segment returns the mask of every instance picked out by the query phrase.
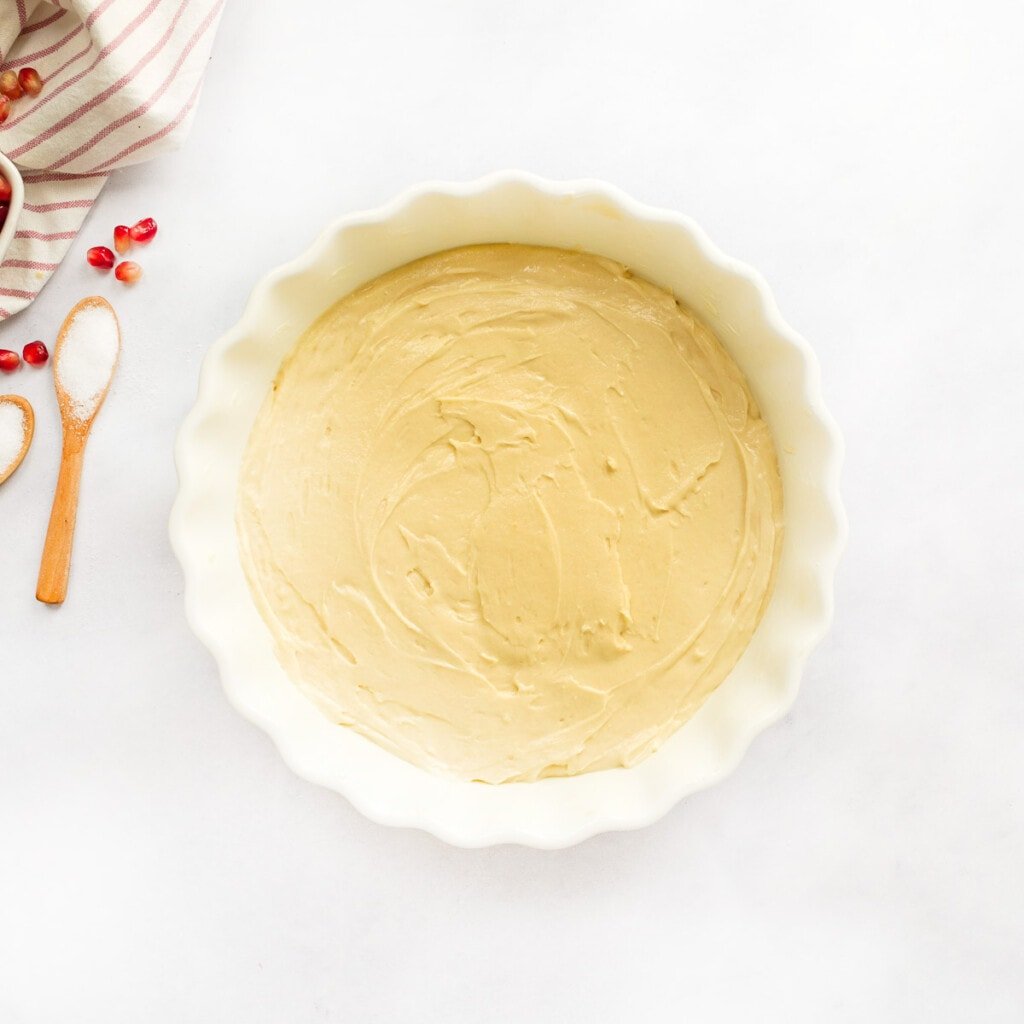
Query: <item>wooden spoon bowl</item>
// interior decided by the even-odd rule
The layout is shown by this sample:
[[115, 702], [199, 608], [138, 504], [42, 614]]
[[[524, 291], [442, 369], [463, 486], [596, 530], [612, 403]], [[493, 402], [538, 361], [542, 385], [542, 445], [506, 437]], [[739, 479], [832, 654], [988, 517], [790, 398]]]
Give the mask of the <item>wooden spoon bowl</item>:
[[33, 409], [29, 401], [21, 396], [13, 395], [0, 395], [0, 404], [10, 404], [20, 409], [23, 415], [24, 433], [21, 447], [10, 464], [5, 467], [0, 467], [0, 485], [7, 481], [22, 463], [33, 439], [35, 422]]

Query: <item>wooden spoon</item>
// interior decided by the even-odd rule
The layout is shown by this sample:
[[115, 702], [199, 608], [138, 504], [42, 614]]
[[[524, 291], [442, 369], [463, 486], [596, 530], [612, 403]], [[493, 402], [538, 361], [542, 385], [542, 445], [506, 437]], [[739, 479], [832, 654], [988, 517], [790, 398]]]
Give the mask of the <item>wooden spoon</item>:
[[23, 438], [21, 446], [11, 462], [5, 467], [0, 465], [0, 486], [4, 483], [15, 471], [21, 464], [28, 450], [34, 435], [34, 413], [31, 404], [23, 397], [16, 395], [0, 395], [0, 405], [7, 404], [17, 407], [21, 411], [23, 419]]
[[[62, 420], [63, 438], [62, 459], [39, 573], [36, 596], [39, 601], [49, 604], [61, 604], [66, 597], [81, 475], [85, 449], [91, 427], [107, 393], [120, 352], [120, 327], [114, 310], [104, 298], [95, 296], [81, 300], [70, 312], [59, 332], [53, 357], [54, 381]], [[76, 323], [83, 312], [86, 317]]]

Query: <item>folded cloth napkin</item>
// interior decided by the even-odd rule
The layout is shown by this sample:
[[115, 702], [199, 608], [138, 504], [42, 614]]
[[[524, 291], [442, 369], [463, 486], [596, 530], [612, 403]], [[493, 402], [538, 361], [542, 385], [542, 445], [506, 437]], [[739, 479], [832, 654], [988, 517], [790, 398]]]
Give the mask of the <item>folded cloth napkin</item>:
[[14, 239], [0, 267], [0, 322], [29, 304], [59, 265], [112, 170], [147, 160], [182, 141], [190, 125], [224, 0], [0, 0], [0, 71], [34, 66], [45, 83], [39, 96], [26, 95], [13, 102], [8, 120], [0, 126], [0, 149], [22, 170], [26, 199]]

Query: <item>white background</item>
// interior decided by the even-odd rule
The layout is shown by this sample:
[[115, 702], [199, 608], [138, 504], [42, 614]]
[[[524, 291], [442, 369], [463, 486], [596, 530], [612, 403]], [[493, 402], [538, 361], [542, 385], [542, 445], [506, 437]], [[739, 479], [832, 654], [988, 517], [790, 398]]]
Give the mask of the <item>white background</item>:
[[[1024, 225], [1023, 19], [1019, 3], [452, 3], [232, 2], [223, 19], [194, 129], [182, 152], [119, 175], [104, 192], [67, 261], [33, 307], [0, 328], [0, 348], [53, 337], [69, 306], [95, 289], [115, 300], [126, 329], [123, 365], [88, 452], [70, 600], [56, 611], [32, 597], [59, 454], [48, 370], [2, 381], [33, 399], [40, 424], [27, 464], [0, 491], [0, 1020], [3, 1024], [383, 1021], [1020, 1021], [1024, 1002], [1024, 777], [1022, 232]], [[176, 488], [171, 443], [194, 394], [202, 354], [238, 317], [254, 280], [301, 249], [336, 215], [379, 203], [421, 178], [469, 178], [511, 165], [553, 177], [601, 176], [645, 201], [690, 213], [726, 251], [763, 270], [785, 316], [819, 351], [827, 399], [849, 442], [843, 481], [852, 534], [838, 582], [836, 628], [812, 659], [793, 713], [757, 741], [731, 780], [684, 802], [656, 826], [551, 854], [511, 847], [471, 853], [367, 822], [341, 798], [292, 776], [265, 736], [226, 705], [211, 658], [189, 633], [165, 525]], [[152, 214], [161, 234], [140, 257], [146, 276], [132, 292], [84, 266], [85, 248], [108, 239], [111, 226]]]

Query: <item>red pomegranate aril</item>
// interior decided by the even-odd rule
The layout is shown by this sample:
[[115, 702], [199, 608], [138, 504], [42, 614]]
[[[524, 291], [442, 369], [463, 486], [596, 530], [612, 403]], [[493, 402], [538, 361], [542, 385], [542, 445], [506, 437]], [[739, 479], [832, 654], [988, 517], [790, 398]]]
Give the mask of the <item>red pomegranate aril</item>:
[[140, 265], [132, 261], [126, 261], [119, 263], [115, 270], [115, 277], [120, 281], [127, 284], [134, 284], [142, 275], [142, 269]]
[[0, 350], [0, 372], [7, 374], [13, 373], [19, 368], [21, 360], [17, 353], [9, 350]]
[[113, 234], [114, 240], [114, 246], [118, 254], [123, 255], [128, 252], [131, 247], [132, 243], [130, 228], [124, 225], [119, 225], [114, 228]]
[[4, 176], [0, 173], [0, 202], [10, 203], [9, 202], [12, 196], [12, 188], [10, 184]]
[[9, 210], [9, 203], [5, 201], [0, 201], [0, 229], [2, 229], [8, 216]]
[[38, 367], [45, 365], [49, 358], [49, 353], [45, 344], [40, 339], [26, 344], [23, 348], [22, 357], [27, 364]]
[[10, 113], [11, 107], [11, 101], [7, 96], [0, 94], [0, 123], [6, 121]]
[[23, 95], [23, 90], [16, 73], [11, 69], [0, 74], [0, 93], [11, 100], [15, 100], [19, 98]]
[[95, 246], [88, 249], [86, 256], [89, 264], [94, 267], [99, 269], [106, 270], [113, 268], [115, 261], [114, 253], [107, 247], [103, 246]]
[[138, 222], [130, 228], [130, 236], [133, 241], [145, 244], [152, 240], [155, 236], [158, 229], [157, 224], [153, 218], [146, 218]]
[[21, 69], [18, 73], [18, 80], [20, 85], [25, 92], [32, 96], [38, 96], [41, 91], [44, 83], [35, 68], [27, 67]]

